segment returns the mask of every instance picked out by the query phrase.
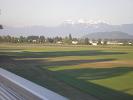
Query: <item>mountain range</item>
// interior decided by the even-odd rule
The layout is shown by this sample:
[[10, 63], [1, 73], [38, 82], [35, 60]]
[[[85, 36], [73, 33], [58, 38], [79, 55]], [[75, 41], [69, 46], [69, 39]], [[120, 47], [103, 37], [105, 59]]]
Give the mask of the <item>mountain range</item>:
[[[69, 35], [70, 34], [74, 37], [79, 37], [77, 38], [83, 37], [89, 35], [91, 36], [89, 37], [94, 37], [91, 35], [95, 35], [95, 37], [99, 37], [99, 34], [102, 37], [107, 35], [108, 37], [111, 34], [118, 34], [118, 33], [120, 34], [115, 36], [123, 38], [126, 37], [126, 38], [128, 37], [132, 38], [133, 32], [133, 24], [127, 24], [117, 25], [113, 25], [101, 22], [95, 23], [91, 23], [80, 21], [75, 23], [71, 21], [65, 21], [65, 22], [57, 26], [53, 27], [38, 26], [22, 27], [13, 27], [5, 26], [3, 27], [5, 28], [0, 30], [0, 35], [6, 35], [17, 36], [21, 36], [38, 35], [44, 35], [46, 37], [52, 37], [59, 36], [64, 37]], [[122, 37], [120, 36], [121, 34], [122, 36]], [[114, 37], [113, 35], [112, 38]]]
[[97, 32], [85, 35], [84, 37], [83, 35], [83, 38], [96, 39], [133, 39], [133, 35], [130, 35], [126, 33], [118, 31], [114, 31], [110, 32]]

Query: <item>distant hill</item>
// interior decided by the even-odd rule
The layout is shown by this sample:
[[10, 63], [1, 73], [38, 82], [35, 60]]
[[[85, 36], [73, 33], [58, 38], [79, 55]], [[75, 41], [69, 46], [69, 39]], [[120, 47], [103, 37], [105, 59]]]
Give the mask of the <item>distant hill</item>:
[[97, 32], [85, 35], [84, 37], [83, 35], [83, 38], [96, 39], [133, 39], [133, 35], [130, 35], [126, 33], [118, 31], [114, 31], [110, 32]]
[[[79, 22], [72, 22], [68, 21], [70, 22], [65, 22], [57, 26], [53, 27], [37, 26], [22, 27], [18, 27], [2, 26], [5, 28], [0, 30], [0, 35], [4, 35], [21, 36], [38, 35], [38, 36], [40, 35], [44, 35], [46, 37], [52, 37], [59, 36], [64, 37], [69, 35], [70, 33], [72, 36], [73, 37], [82, 37], [89, 34], [94, 33], [96, 34], [96, 32], [103, 32], [102, 35], [105, 32], [111, 32], [116, 33], [118, 39], [118, 37], [120, 38], [121, 36], [118, 36], [120, 35], [118, 31], [120, 31], [121, 35], [123, 34], [122, 38], [123, 37], [129, 38], [128, 37], [128, 35], [124, 34], [124, 33], [128, 33], [129, 35], [133, 35], [133, 24], [128, 24], [116, 25], [112, 25], [105, 23], [93, 23], [81, 22], [83, 23]], [[117, 37], [115, 36], [114, 36], [115, 34], [112, 37], [115, 37]], [[122, 31], [123, 33], [121, 33]], [[108, 33], [110, 34], [112, 33]], [[106, 35], [105, 33], [104, 35]]]

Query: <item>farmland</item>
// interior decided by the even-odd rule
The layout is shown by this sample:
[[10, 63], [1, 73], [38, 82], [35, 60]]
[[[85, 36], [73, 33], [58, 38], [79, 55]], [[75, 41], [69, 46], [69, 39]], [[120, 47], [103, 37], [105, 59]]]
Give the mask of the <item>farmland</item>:
[[88, 100], [88, 98], [93, 100], [97, 99], [104, 100], [115, 100], [117, 97], [117, 100], [133, 100], [133, 78], [132, 80], [133, 74], [133, 46], [92, 46], [76, 45], [78, 46], [68, 45], [62, 46], [56, 45], [31, 44], [18, 44], [4, 43], [0, 45], [0, 67], [1, 67], [36, 83], [52, 90], [73, 100]]

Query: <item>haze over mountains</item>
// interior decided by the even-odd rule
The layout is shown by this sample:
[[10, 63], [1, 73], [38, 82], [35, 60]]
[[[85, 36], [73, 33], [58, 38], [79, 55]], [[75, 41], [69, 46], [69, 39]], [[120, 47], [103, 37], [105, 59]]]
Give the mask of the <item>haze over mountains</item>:
[[97, 39], [133, 39], [133, 35], [130, 35], [126, 33], [117, 31], [113, 31], [111, 32], [97, 32], [93, 33], [83, 36], [83, 38]]
[[[94, 38], [95, 37], [101, 37], [101, 38], [106, 36], [107, 39], [107, 37], [114, 38], [118, 37], [123, 38], [132, 38], [133, 32], [133, 24], [129, 24], [115, 25], [111, 25], [104, 22], [93, 22], [80, 20], [76, 22], [70, 21], [72, 20], [67, 20], [58, 26], [52, 27], [39, 26], [21, 27], [14, 27], [4, 26], [4, 29], [0, 30], [0, 35], [4, 35], [19, 36], [40, 35], [38, 36], [43, 35], [46, 37], [52, 37], [59, 36], [64, 37], [69, 35], [70, 34], [74, 37], [83, 37], [85, 36]], [[118, 35], [115, 35], [116, 34]]]

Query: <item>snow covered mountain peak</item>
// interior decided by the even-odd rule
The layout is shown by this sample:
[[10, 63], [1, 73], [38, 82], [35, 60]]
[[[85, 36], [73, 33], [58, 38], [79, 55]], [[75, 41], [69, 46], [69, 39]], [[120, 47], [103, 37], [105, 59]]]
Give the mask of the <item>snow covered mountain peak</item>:
[[75, 21], [71, 20], [66, 20], [62, 23], [64, 24], [68, 24], [71, 25], [80, 24], [91, 25], [105, 23], [103, 24], [107, 24], [107, 22], [103, 20], [93, 20], [83, 19], [79, 19]]
[[67, 24], [73, 24], [71, 25], [75, 24], [75, 22], [71, 20], [66, 20], [62, 23]]

